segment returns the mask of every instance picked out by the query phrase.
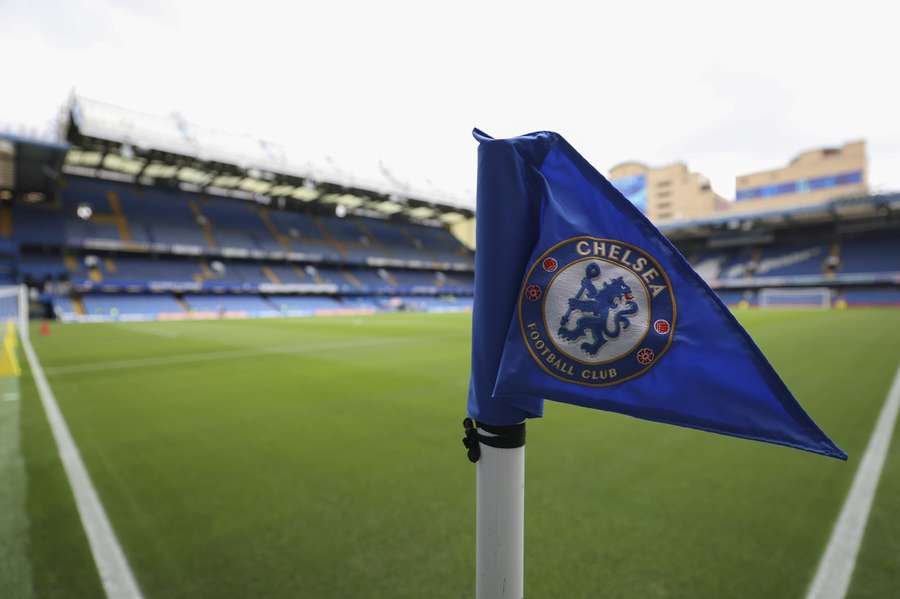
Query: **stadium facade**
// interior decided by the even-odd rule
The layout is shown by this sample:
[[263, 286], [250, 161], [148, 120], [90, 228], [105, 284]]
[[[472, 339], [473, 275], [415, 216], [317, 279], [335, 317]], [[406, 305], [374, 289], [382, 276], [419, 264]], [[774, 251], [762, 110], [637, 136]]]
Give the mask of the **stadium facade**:
[[[31, 286], [33, 313], [69, 321], [290, 316], [345, 313], [353, 314], [402, 309], [437, 311], [470, 309], [473, 292], [473, 252], [461, 240], [475, 215], [459, 201], [293, 167], [284, 148], [269, 142], [198, 128], [176, 117], [151, 117], [76, 97], [69, 108], [59, 144], [8, 137], [0, 140], [0, 281]], [[784, 169], [739, 177], [737, 202], [727, 202], [713, 192], [707, 180], [680, 163], [656, 170], [635, 162], [614, 167], [611, 180], [631, 199], [643, 207], [727, 303], [734, 305], [900, 305], [900, 195], [866, 195], [865, 146], [857, 142], [836, 150], [805, 152]]]
[[654, 222], [659, 223], [676, 219], [705, 217], [713, 213], [727, 208], [728, 203], [712, 190], [709, 180], [701, 174], [690, 171], [686, 165], [680, 162], [660, 167], [651, 167], [639, 162], [626, 162], [613, 167], [609, 173], [609, 177], [614, 186]]
[[853, 141], [838, 147], [823, 147], [803, 152], [782, 167], [736, 176], [736, 201], [728, 201], [714, 192], [707, 177], [699, 173], [690, 171], [685, 163], [679, 162], [659, 167], [652, 167], [637, 161], [624, 162], [610, 169], [609, 178], [613, 185], [654, 222], [658, 224], [681, 219], [702, 218], [725, 213], [748, 213], [818, 204], [842, 197], [858, 197], [868, 194], [868, 171], [865, 141]]
[[747, 212], [818, 204], [836, 198], [868, 194], [868, 174], [865, 141], [854, 141], [841, 146], [815, 149], [800, 153], [784, 167], [738, 176], [736, 180], [736, 200], [730, 209], [741, 212]]

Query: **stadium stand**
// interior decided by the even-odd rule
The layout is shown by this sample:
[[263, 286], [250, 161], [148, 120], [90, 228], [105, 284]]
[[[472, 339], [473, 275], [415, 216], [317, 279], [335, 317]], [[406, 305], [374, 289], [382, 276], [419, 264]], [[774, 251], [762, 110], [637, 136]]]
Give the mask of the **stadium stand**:
[[[182, 155], [134, 144], [126, 130], [95, 128], [111, 138], [93, 137], [71, 113], [65, 127], [69, 143], [46, 146], [47, 167], [27, 170], [41, 174], [25, 183], [28, 189], [7, 190], [0, 202], [0, 283], [27, 283], [48, 313], [65, 320], [295, 316], [398, 310], [470, 310], [474, 291], [473, 253], [450, 232], [449, 223], [473, 217], [471, 210], [335, 182], [310, 180], [306, 175], [260, 170], [211, 160], [217, 149], [205, 147], [203, 158], [193, 153], [195, 144], [187, 140]], [[661, 229], [729, 306], [860, 305], [900, 305], [900, 193], [831, 200], [818, 205], [736, 214], [713, 214], [706, 218], [666, 222]]]
[[821, 306], [826, 303], [839, 307], [900, 305], [900, 217], [896, 210], [900, 193], [831, 201], [817, 206], [727, 217], [714, 217], [664, 225], [662, 229], [689, 260], [697, 271], [718, 293], [723, 302], [731, 306]]
[[11, 231], [13, 240], [18, 243], [26, 243], [30, 245], [38, 245], [57, 246], [64, 238], [64, 229], [62, 217], [58, 209], [50, 207], [17, 203], [12, 208]]
[[[396, 305], [384, 300], [408, 294], [443, 297], [431, 300], [421, 297], [406, 306], [424, 310], [466, 309], [466, 302], [456, 302], [451, 295], [472, 296], [472, 254], [444, 228], [367, 217], [339, 218], [322, 214], [283, 210], [248, 201], [74, 176], [61, 182], [57, 200], [36, 205], [16, 201], [9, 212], [9, 230], [0, 247], [0, 279], [25, 282], [40, 288], [61, 283], [69, 285], [71, 295], [56, 293], [46, 295], [50, 313], [66, 320], [302, 315], [394, 309]], [[450, 277], [443, 272], [457, 268]]]
[[846, 239], [841, 243], [840, 256], [840, 272], [860, 273], [881, 272], [900, 272], [900, 233], [895, 231], [888, 233], [879, 233]]

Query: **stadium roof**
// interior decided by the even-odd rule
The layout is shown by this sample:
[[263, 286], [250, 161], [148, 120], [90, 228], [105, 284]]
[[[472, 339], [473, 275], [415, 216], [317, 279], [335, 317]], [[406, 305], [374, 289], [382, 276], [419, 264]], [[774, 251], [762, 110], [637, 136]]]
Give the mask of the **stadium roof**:
[[66, 158], [66, 171], [78, 174], [94, 174], [101, 170], [127, 180], [150, 182], [157, 180], [170, 181], [185, 189], [198, 190], [220, 195], [265, 201], [314, 203], [340, 205], [348, 212], [386, 216], [397, 215], [420, 221], [450, 223], [474, 216], [465, 199], [453, 198], [433, 191], [419, 192], [394, 180], [384, 168], [384, 180], [362, 180], [342, 172], [333, 165], [299, 165], [283, 145], [248, 135], [236, 134], [198, 126], [188, 122], [177, 114], [168, 116], [149, 115], [78, 96], [72, 97], [65, 126], [65, 136], [74, 146]]
[[671, 238], [679, 238], [707, 236], [721, 230], [741, 230], [745, 231], [760, 228], [777, 228], [807, 224], [813, 224], [894, 215], [900, 216], [900, 193], [876, 195], [835, 199], [818, 204], [774, 210], [766, 210], [743, 213], [730, 212], [699, 219], [681, 220], [665, 223], [659, 226], [660, 230]]

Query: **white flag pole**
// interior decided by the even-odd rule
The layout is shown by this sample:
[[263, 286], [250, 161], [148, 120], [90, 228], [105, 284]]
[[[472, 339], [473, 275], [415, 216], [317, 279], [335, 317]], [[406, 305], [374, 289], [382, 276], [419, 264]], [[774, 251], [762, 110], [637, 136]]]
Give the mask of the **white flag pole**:
[[467, 442], [470, 460], [477, 461], [476, 552], [476, 599], [522, 599], [524, 595], [524, 542], [525, 424], [500, 427], [478, 424], [477, 433], [467, 424], [467, 439], [477, 438], [478, 442], [473, 456], [472, 442]]

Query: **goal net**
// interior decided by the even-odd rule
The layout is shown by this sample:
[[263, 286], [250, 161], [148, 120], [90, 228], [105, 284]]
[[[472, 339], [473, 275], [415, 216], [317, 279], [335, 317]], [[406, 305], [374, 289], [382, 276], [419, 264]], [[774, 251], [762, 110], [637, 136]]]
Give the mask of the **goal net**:
[[765, 288], [760, 290], [758, 297], [758, 307], [786, 307], [819, 308], [826, 309], [832, 307], [832, 289], [821, 287], [815, 288]]

